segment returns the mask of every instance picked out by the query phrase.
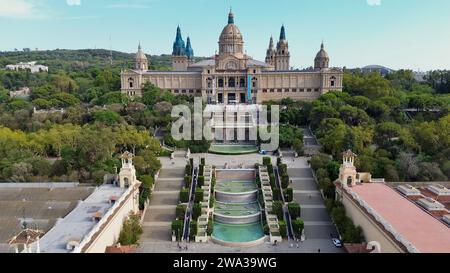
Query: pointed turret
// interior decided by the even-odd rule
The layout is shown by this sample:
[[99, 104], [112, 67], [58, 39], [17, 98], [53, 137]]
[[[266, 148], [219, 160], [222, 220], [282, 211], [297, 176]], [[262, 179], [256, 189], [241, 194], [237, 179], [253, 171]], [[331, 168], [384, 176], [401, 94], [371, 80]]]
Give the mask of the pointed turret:
[[194, 52], [192, 48], [190, 37], [188, 36], [187, 38], [186, 53], [187, 56], [189, 61], [193, 61], [194, 59]]
[[280, 71], [285, 71], [290, 69], [290, 59], [289, 46], [286, 37], [286, 32], [285, 27], [286, 26], [282, 25], [280, 33], [280, 39], [277, 44], [275, 66], [275, 70]]
[[275, 61], [276, 51], [274, 47], [273, 37], [271, 36], [268, 49], [267, 49], [265, 62], [270, 65], [274, 66], [275, 65]]
[[173, 50], [172, 55], [178, 56], [182, 56], [186, 54], [185, 52], [186, 48], [185, 43], [182, 37], [180, 26], [178, 26], [177, 29], [176, 37], [175, 41], [173, 45]]
[[286, 36], [284, 23], [281, 28], [280, 37], [280, 41], [286, 40]]
[[325, 50], [323, 41], [322, 41], [320, 50], [317, 54], [315, 59], [314, 64], [315, 69], [322, 70], [320, 69], [325, 69], [329, 68], [329, 63], [330, 59], [328, 54]]
[[228, 17], [228, 24], [234, 24], [234, 12], [233, 14], [231, 7], [230, 10]]
[[135, 60], [135, 69], [139, 70], [144, 71], [148, 69], [148, 60], [145, 54], [142, 49], [140, 42], [139, 43], [138, 48], [138, 52], [136, 53]]

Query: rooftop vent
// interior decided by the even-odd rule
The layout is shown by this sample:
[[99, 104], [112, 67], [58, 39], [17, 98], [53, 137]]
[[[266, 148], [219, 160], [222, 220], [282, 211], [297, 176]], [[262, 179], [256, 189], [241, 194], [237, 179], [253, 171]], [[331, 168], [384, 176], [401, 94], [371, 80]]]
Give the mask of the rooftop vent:
[[445, 206], [439, 202], [433, 199], [434, 198], [426, 197], [428, 198], [424, 198], [420, 199], [417, 201], [419, 205], [430, 211], [441, 211], [445, 210]]
[[439, 196], [450, 196], [450, 189], [447, 188], [443, 186], [438, 184], [439, 185], [430, 185], [426, 188], [435, 194]]
[[102, 213], [98, 211], [99, 212], [94, 213], [92, 216], [93, 221], [97, 223], [100, 221], [103, 215]]
[[419, 190], [412, 186], [408, 184], [404, 185], [401, 185], [397, 187], [398, 191], [399, 191], [403, 194], [407, 196], [420, 196], [421, 194]]
[[443, 217], [443, 221], [449, 225], [450, 225], [450, 214], [445, 215]]
[[67, 242], [66, 246], [66, 250], [71, 251], [76, 250], [74, 249], [80, 245], [80, 241], [77, 239], [73, 239], [68, 242]]

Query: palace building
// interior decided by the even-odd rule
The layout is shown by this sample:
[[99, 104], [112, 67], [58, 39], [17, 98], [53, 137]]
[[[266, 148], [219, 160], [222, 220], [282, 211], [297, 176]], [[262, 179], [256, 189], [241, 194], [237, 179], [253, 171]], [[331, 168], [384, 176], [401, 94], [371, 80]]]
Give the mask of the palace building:
[[341, 69], [329, 67], [330, 59], [322, 43], [321, 47], [315, 58], [313, 68], [302, 70], [293, 70], [290, 65], [290, 54], [285, 27], [282, 26], [279, 40], [276, 47], [271, 37], [264, 62], [253, 59], [244, 52], [244, 37], [235, 23], [234, 13], [230, 11], [228, 18], [228, 23], [224, 28], [219, 39], [219, 49], [218, 54], [198, 62], [194, 62], [194, 53], [189, 36], [185, 44], [180, 27], [178, 27], [172, 53], [172, 71], [148, 71], [149, 60], [140, 45], [136, 56], [134, 69], [122, 71], [121, 76], [121, 88], [123, 93], [131, 97], [141, 97], [143, 84], [150, 82], [162, 89], [167, 90], [175, 94], [201, 96], [205, 102], [216, 104], [261, 103], [265, 101], [289, 98], [296, 100], [313, 100], [330, 91], [342, 90], [343, 80], [343, 73]]

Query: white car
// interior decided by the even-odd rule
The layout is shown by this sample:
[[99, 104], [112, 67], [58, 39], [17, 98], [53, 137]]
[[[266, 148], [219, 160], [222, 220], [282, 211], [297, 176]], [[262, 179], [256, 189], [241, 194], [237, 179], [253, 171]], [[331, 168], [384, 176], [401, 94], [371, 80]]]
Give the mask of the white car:
[[340, 248], [342, 247], [342, 243], [339, 239], [335, 238], [332, 238], [332, 241], [335, 246], [335, 247]]

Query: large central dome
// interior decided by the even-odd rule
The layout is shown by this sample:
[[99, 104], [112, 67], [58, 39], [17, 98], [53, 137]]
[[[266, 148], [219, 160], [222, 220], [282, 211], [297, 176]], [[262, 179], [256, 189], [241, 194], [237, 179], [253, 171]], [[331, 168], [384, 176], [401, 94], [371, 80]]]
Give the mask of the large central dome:
[[225, 26], [220, 36], [219, 41], [219, 55], [226, 54], [243, 54], [243, 46], [244, 44], [243, 37], [238, 27], [234, 23], [234, 15], [231, 10], [228, 17], [228, 25]]

